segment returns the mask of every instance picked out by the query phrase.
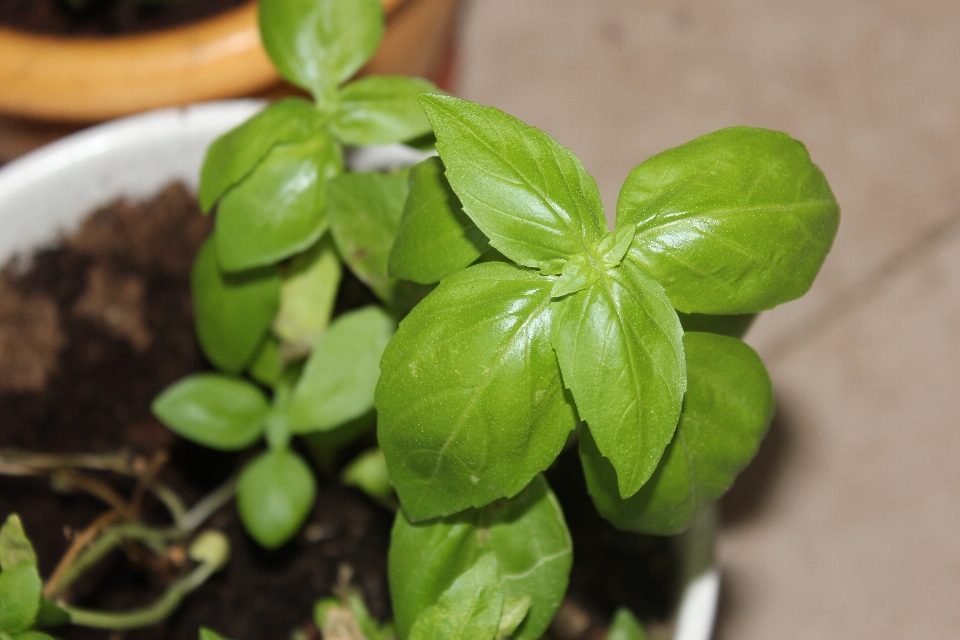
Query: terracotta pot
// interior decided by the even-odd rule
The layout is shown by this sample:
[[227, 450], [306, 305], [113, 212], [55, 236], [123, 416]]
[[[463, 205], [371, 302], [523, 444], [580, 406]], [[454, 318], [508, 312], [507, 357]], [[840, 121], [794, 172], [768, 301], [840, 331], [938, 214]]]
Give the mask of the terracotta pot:
[[[206, 147], [223, 132], [249, 118], [266, 104], [262, 101], [233, 100], [151, 112], [100, 125], [55, 142], [0, 169], [0, 266], [16, 254], [23, 254], [55, 241], [59, 234], [78, 228], [84, 214], [122, 195], [138, 198], [149, 197], [171, 180], [182, 180], [194, 188]], [[710, 640], [721, 582], [714, 564], [715, 526], [713, 510], [707, 509], [697, 519], [689, 531], [673, 538], [680, 552], [683, 590], [674, 621], [673, 640]], [[421, 153], [398, 144], [366, 148], [348, 160], [355, 169], [364, 170], [411, 164], [422, 157]]]
[[[63, 123], [89, 123], [156, 108], [221, 98], [260, 94], [281, 82], [259, 42], [256, 2], [252, 3], [199, 22], [159, 32], [106, 38], [68, 38], [39, 35], [0, 28], [0, 112], [8, 116], [0, 125], [0, 163], [78, 127]], [[382, 0], [387, 16], [387, 31], [378, 53], [368, 66], [366, 72], [414, 74], [442, 82], [448, 65], [450, 39], [457, 0]], [[46, 127], [35, 120], [60, 122]]]

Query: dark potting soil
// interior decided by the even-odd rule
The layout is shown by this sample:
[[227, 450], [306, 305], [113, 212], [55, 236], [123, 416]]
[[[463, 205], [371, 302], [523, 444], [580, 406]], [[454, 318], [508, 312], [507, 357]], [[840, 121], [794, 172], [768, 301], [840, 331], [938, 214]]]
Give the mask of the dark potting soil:
[[[240, 456], [201, 448], [175, 436], [149, 413], [150, 402], [164, 387], [186, 374], [210, 368], [195, 342], [189, 293], [189, 275], [194, 255], [211, 228], [211, 219], [200, 215], [194, 198], [180, 185], [171, 185], [150, 201], [139, 203], [122, 200], [94, 213], [81, 228], [57, 246], [0, 270], [0, 447], [42, 452], [105, 453], [125, 450], [145, 460], [166, 457], [157, 477], [192, 504], [228, 478], [241, 464]], [[187, 598], [175, 614], [160, 625], [123, 634], [131, 640], [195, 640], [201, 625], [238, 640], [285, 638], [299, 628], [315, 639], [318, 633], [310, 621], [313, 602], [332, 593], [342, 569], [348, 566], [372, 613], [382, 621], [391, 617], [385, 567], [392, 515], [352, 488], [323, 481], [308, 524], [293, 542], [274, 552], [262, 551], [243, 531], [231, 502], [208, 521], [227, 534], [232, 545], [229, 566]], [[667, 539], [620, 534], [597, 515], [586, 494], [574, 447], [547, 474], [563, 505], [574, 540], [575, 560], [568, 596], [549, 635], [557, 640], [601, 640], [615, 606], [624, 604], [666, 633], [675, 595], [676, 558]], [[19, 512], [37, 549], [42, 574], [48, 578], [74, 538], [109, 508], [85, 493], [54, 493], [49, 479], [0, 475], [0, 518]], [[148, 605], [184, 570], [175, 555], [158, 560], [134, 544], [115, 552], [67, 592], [76, 606], [108, 610], [127, 610]], [[373, 302], [372, 293], [346, 273], [336, 312]], [[107, 639], [109, 632], [64, 626], [55, 633], [64, 640]], [[147, 498], [142, 518], [158, 525], [170, 521], [159, 502]], [[94, 476], [127, 496], [134, 483], [106, 474]]]
[[212, 16], [248, 2], [249, 0], [158, 0], [153, 1], [117, 0], [78, 0], [74, 5], [83, 7], [79, 9], [71, 8], [70, 0], [0, 0], [0, 25], [23, 31], [62, 36], [114, 36], [154, 31], [188, 23]]

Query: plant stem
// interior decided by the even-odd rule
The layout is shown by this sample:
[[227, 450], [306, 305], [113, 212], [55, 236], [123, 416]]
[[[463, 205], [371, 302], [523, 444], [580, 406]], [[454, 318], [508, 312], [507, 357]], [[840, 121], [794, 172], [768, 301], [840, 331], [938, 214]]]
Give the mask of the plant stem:
[[184, 597], [204, 583], [217, 569], [216, 565], [209, 563], [202, 563], [186, 576], [172, 583], [165, 593], [153, 604], [145, 608], [126, 612], [106, 612], [72, 607], [61, 603], [56, 604], [69, 614], [71, 623], [92, 628], [121, 630], [138, 628], [152, 625], [164, 619], [174, 611]]
[[233, 476], [216, 489], [204, 497], [176, 521], [178, 529], [186, 533], [190, 533], [194, 531], [233, 497], [236, 491], [237, 478]]
[[80, 577], [87, 570], [117, 546], [125, 539], [134, 539], [143, 542], [156, 553], [161, 554], [165, 549], [168, 542], [182, 538], [186, 535], [176, 528], [157, 528], [135, 523], [119, 525], [107, 530], [94, 542], [75, 558], [72, 562], [61, 574], [58, 581], [54, 583], [52, 577], [49, 584], [51, 593], [44, 593], [48, 597], [55, 596], [67, 588]]

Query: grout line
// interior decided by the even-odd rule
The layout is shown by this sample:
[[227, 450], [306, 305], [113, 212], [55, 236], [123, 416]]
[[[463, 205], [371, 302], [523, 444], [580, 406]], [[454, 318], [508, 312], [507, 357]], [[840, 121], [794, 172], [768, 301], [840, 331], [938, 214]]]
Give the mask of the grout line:
[[805, 343], [877, 295], [888, 280], [894, 276], [915, 266], [934, 251], [960, 235], [960, 209], [930, 228], [914, 243], [892, 256], [862, 280], [841, 293], [836, 295], [806, 322], [797, 329], [775, 342], [769, 349], [765, 349], [765, 360], [772, 363], [787, 357]]

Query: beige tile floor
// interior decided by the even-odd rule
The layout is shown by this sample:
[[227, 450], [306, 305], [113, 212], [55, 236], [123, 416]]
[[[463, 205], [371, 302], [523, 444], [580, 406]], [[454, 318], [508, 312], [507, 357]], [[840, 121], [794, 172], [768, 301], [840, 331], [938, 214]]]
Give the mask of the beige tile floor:
[[471, 0], [462, 15], [458, 94], [499, 107], [543, 129], [574, 150], [596, 178], [609, 209], [628, 170], [654, 153], [725, 125], [744, 124], [781, 129], [804, 141], [829, 178], [843, 209], [836, 244], [809, 296], [763, 315], [748, 337], [768, 363], [778, 396], [779, 415], [758, 459], [727, 498], [718, 554], [725, 582], [717, 639], [960, 638], [960, 1], [941, 0]]

